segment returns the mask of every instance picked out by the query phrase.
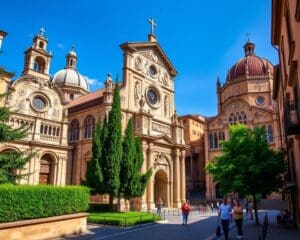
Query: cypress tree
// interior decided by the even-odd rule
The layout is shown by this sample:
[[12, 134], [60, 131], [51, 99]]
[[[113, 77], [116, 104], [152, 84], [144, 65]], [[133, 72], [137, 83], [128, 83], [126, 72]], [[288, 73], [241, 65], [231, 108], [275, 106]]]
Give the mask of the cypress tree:
[[125, 199], [130, 199], [134, 197], [139, 197], [143, 195], [148, 182], [153, 171], [150, 169], [144, 174], [141, 173], [141, 169], [144, 161], [142, 147], [140, 139], [134, 137], [133, 124], [132, 119], [129, 119], [127, 127], [125, 133], [125, 138], [123, 144], [123, 154], [121, 168], [121, 172], [120, 176], [122, 181], [120, 191]]
[[133, 193], [133, 197], [139, 197], [143, 195], [144, 193], [150, 178], [152, 174], [152, 170], [151, 168], [146, 171], [146, 173], [142, 174], [141, 171], [142, 166], [144, 161], [144, 157], [143, 152], [141, 141], [139, 138], [136, 138], [135, 141], [136, 148], [136, 152], [135, 165], [134, 163], [135, 169], [135, 173], [136, 177], [134, 178], [137, 183]]
[[107, 136], [105, 140], [105, 155], [103, 159], [104, 160], [105, 172], [106, 177], [105, 181], [107, 185], [106, 191], [110, 197], [110, 202], [111, 208], [113, 203], [113, 197], [119, 196], [120, 180], [120, 165], [122, 157], [122, 139], [121, 116], [121, 111], [120, 92], [118, 82], [115, 87], [113, 99], [112, 108], [109, 114], [109, 119], [107, 127], [107, 132], [108, 130]]
[[132, 196], [133, 191], [136, 186], [134, 186], [133, 182], [134, 172], [135, 170], [134, 165], [136, 156], [135, 139], [133, 131], [133, 123], [131, 118], [128, 122], [125, 132], [125, 137], [123, 143], [123, 152], [121, 166], [120, 178], [121, 180], [120, 191], [125, 199], [129, 200]]
[[[18, 174], [16, 170], [20, 170], [24, 169], [24, 165], [33, 157], [34, 153], [25, 153], [13, 151], [5, 151], [0, 153], [0, 184], [5, 183], [16, 183], [16, 180], [22, 178], [28, 174]], [[0, 142], [10, 142], [16, 140], [20, 140], [26, 137], [28, 128], [28, 126], [24, 125], [18, 128], [14, 129], [7, 124], [7, 122], [11, 113], [7, 107], [0, 107]], [[0, 98], [4, 98], [5, 94], [1, 94]]]
[[91, 188], [91, 193], [92, 195], [103, 192], [103, 177], [101, 169], [99, 162], [101, 157], [102, 151], [101, 138], [100, 140], [101, 134], [101, 126], [100, 122], [97, 122], [96, 128], [93, 134], [92, 149], [92, 158], [88, 163], [86, 175], [86, 181], [83, 183]]

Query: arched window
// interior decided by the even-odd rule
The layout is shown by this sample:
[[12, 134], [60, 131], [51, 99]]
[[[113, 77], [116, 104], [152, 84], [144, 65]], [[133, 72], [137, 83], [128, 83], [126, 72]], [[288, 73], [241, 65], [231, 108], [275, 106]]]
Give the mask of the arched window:
[[53, 127], [52, 135], [55, 136], [56, 134], [56, 127]]
[[267, 140], [269, 143], [273, 143], [274, 142], [273, 129], [271, 125], [270, 124], [267, 128]]
[[243, 119], [243, 124], [247, 124], [247, 118], [246, 114], [244, 114]]
[[209, 143], [210, 149], [213, 149], [214, 147], [213, 141], [214, 143], [213, 135], [211, 132], [209, 135]]
[[219, 145], [218, 140], [218, 135], [215, 131], [214, 136], [214, 147], [215, 149], [218, 148]]
[[38, 56], [38, 58], [37, 56], [34, 62], [33, 70], [37, 72], [44, 73], [45, 73], [45, 69], [46, 63], [44, 59], [42, 57]]
[[51, 135], [52, 133], [52, 127], [50, 126], [48, 130], [48, 134]]
[[44, 48], [44, 44], [41, 40], [39, 43], [39, 48], [43, 49]]
[[60, 134], [60, 128], [57, 128], [56, 131], [56, 136], [59, 136]]
[[44, 134], [47, 134], [48, 128], [47, 124], [44, 128]]
[[77, 141], [79, 138], [79, 123], [77, 119], [76, 119], [72, 121], [70, 127], [70, 142]]
[[41, 125], [40, 128], [40, 134], [43, 134], [43, 125]]
[[92, 136], [92, 134], [95, 128], [95, 118], [92, 116], [90, 115], [85, 119], [84, 123], [85, 129], [85, 138], [91, 138]]

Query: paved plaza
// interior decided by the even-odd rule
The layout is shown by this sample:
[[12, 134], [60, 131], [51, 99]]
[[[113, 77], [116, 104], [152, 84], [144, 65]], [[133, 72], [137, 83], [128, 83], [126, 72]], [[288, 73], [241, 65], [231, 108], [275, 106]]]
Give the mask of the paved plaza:
[[[182, 226], [181, 216], [176, 214], [170, 214], [166, 216], [166, 221], [152, 224], [147, 224], [130, 228], [123, 228], [100, 225], [88, 225], [89, 232], [80, 236], [69, 236], [62, 239], [69, 240], [85, 240], [89, 239], [98, 240], [104, 239], [113, 240], [121, 239], [128, 240], [163, 240], [167, 239], [178, 240], [211, 240], [224, 239], [223, 235], [219, 238], [215, 238], [215, 231], [217, 224], [217, 218], [216, 213], [205, 215], [197, 213], [193, 213], [189, 219], [189, 224], [185, 226]], [[293, 228], [276, 224], [276, 219], [277, 211], [268, 211], [269, 221], [269, 226], [267, 236], [267, 240], [279, 240], [283, 239], [292, 240], [298, 240], [300, 236], [300, 231], [292, 229]], [[244, 226], [244, 239], [253, 240], [259, 239], [259, 236], [261, 232], [262, 226], [255, 226], [254, 221], [245, 217]], [[230, 230], [229, 239], [233, 240], [236, 239], [237, 233], [234, 223], [230, 224]], [[261, 224], [266, 211], [261, 211], [259, 214]]]

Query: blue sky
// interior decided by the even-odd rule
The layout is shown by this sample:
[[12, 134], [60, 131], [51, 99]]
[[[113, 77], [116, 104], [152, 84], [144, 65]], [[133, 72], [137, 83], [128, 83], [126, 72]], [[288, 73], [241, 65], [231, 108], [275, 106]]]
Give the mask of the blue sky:
[[146, 41], [150, 28], [147, 19], [153, 16], [158, 26], [155, 30], [158, 41], [180, 74], [175, 78], [175, 98], [177, 111], [180, 115], [197, 113], [207, 116], [215, 115], [217, 111], [216, 94], [216, 77], [220, 77], [221, 82], [225, 81], [228, 69], [239, 59], [244, 56], [243, 45], [247, 39], [246, 34], [251, 33], [250, 38], [256, 45], [256, 54], [268, 59], [274, 64], [278, 63], [276, 51], [270, 45], [271, 0], [212, 0], [208, 1], [190, 0], [154, 0], [150, 1], [136, 0], [109, 1], [93, 0], [53, 0], [49, 1], [27, 0], [1, 1], [0, 28], [9, 33], [3, 44], [3, 53], [0, 57], [0, 65], [20, 76], [23, 66], [24, 52], [25, 48], [31, 45], [33, 36], [38, 33], [40, 27], [44, 27], [49, 40], [48, 49], [52, 51], [54, 56], [49, 72], [53, 74], [65, 66], [65, 55], [70, 50], [72, 43], [76, 45], [78, 60], [77, 68], [81, 74], [88, 77], [90, 83], [90, 89], [94, 90], [102, 86], [108, 72], [121, 75], [122, 71], [122, 52], [119, 45], [125, 42], [136, 41]]

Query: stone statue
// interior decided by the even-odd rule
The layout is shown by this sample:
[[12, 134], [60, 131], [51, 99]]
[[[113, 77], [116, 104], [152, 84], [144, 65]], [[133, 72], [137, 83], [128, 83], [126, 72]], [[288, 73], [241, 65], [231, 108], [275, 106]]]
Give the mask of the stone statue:
[[138, 106], [138, 102], [141, 96], [141, 86], [139, 82], [137, 82], [135, 83], [134, 94], [135, 106]]

